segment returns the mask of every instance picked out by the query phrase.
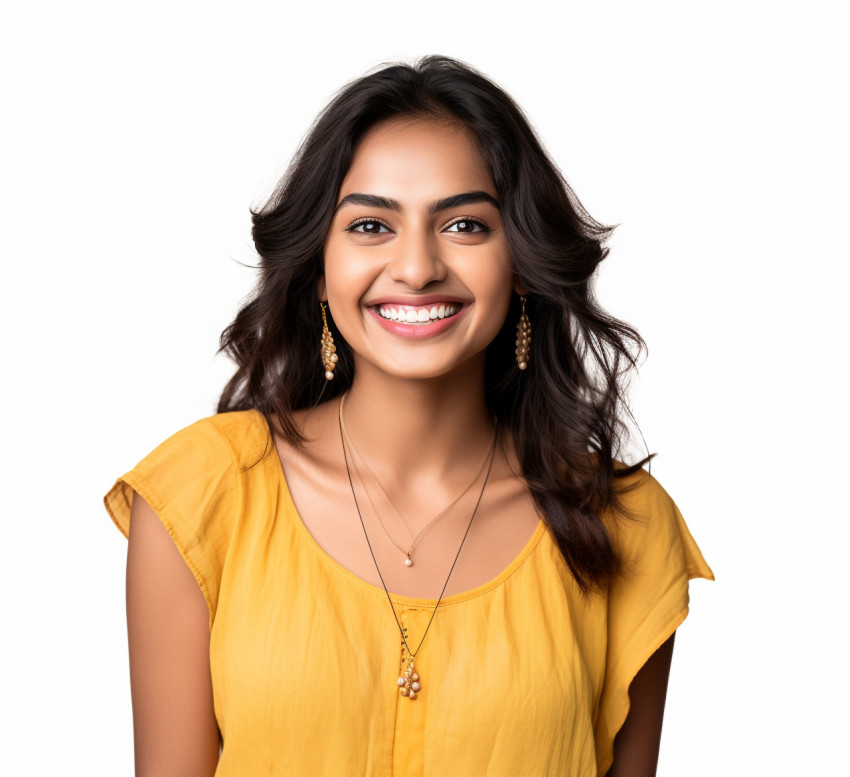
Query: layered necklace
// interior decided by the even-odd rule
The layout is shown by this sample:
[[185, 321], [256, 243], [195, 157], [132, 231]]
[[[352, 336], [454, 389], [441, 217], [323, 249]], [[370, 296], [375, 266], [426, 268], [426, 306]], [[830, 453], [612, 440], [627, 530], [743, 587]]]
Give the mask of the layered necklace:
[[[339, 411], [339, 426], [347, 475], [357, 511], [371, 555], [401, 636], [403, 648], [402, 663], [402, 672], [396, 682], [401, 696], [413, 700], [421, 690], [421, 679], [415, 667], [415, 657], [421, 648], [441, 601], [466, 539], [479, 506], [490, 475], [495, 454], [498, 431], [498, 422], [494, 418], [494, 433], [489, 454], [489, 463], [483, 485], [445, 582], [422, 637], [416, 650], [411, 650], [404, 629], [399, 621], [390, 595], [382, 575], [363, 520], [355, 492], [346, 449], [346, 437], [343, 415], [343, 407], [346, 394], [343, 394], [340, 400]], [[426, 529], [444, 513], [441, 513], [427, 525]], [[455, 500], [450, 507], [459, 500]]]
[[[377, 477], [351, 440], [344, 423], [342, 413], [340, 413], [340, 426], [345, 446], [353, 452], [380, 490], [386, 500], [394, 510], [405, 529], [411, 542], [406, 549], [396, 541], [383, 522], [370, 494], [366, 491], [367, 497], [384, 532], [395, 547], [399, 549], [405, 556], [404, 565], [409, 568], [413, 566], [413, 555], [416, 545], [424, 534], [453, 508], [468, 492], [481, 475], [489, 459], [489, 448], [482, 460], [481, 465], [470, 482], [457, 497], [425, 525], [414, 538], [407, 522], [389, 496]], [[494, 426], [493, 440], [495, 441], [496, 430]], [[344, 397], [340, 404], [344, 403]]]

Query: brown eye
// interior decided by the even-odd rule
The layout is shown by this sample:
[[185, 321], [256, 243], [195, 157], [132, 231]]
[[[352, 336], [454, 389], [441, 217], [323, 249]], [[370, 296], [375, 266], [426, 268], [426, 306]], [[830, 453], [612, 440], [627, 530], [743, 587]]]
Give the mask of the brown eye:
[[374, 220], [363, 220], [354, 223], [345, 229], [346, 231], [355, 232], [362, 234], [376, 235], [382, 232], [387, 232], [391, 231], [382, 223]]
[[489, 230], [483, 222], [471, 219], [461, 219], [454, 222], [446, 229], [446, 231], [466, 234], [478, 232], [485, 232]]

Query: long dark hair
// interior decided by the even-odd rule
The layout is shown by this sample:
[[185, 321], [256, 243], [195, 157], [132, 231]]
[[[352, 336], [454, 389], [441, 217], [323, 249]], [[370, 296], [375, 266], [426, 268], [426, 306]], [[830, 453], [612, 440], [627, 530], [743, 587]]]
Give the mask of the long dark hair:
[[474, 136], [498, 192], [504, 227], [518, 277], [529, 290], [526, 306], [533, 332], [532, 354], [526, 371], [517, 370], [514, 349], [520, 301], [515, 298], [505, 323], [486, 353], [486, 396], [489, 407], [512, 433], [525, 478], [582, 592], [606, 588], [619, 563], [600, 513], [608, 508], [628, 517], [614, 480], [637, 472], [655, 453], [628, 467], [616, 460], [629, 433], [620, 416], [627, 409], [626, 378], [647, 346], [635, 329], [606, 313], [596, 302], [591, 283], [594, 272], [609, 250], [603, 245], [611, 230], [591, 218], [547, 155], [521, 110], [504, 91], [468, 65], [446, 57], [428, 56], [413, 64], [389, 65], [344, 87], [318, 117], [267, 204], [252, 213], [254, 243], [261, 259], [256, 290], [221, 335], [220, 347], [239, 367], [219, 398], [218, 412], [258, 409], [272, 428], [297, 447], [305, 441], [293, 418], [293, 411], [318, 404], [348, 390], [354, 376], [353, 354], [341, 336], [335, 337], [338, 359], [333, 382], [325, 379], [318, 346], [322, 323], [316, 285], [323, 268], [323, 249], [340, 188], [359, 140], [378, 123], [397, 117], [448, 119], [463, 123]]

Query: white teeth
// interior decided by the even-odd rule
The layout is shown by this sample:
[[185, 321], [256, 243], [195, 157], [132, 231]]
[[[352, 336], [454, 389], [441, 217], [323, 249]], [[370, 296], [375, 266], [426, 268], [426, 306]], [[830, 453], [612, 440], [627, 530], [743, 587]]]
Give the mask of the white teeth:
[[415, 308], [406, 307], [399, 308], [388, 305], [383, 305], [378, 308], [380, 315], [386, 319], [413, 324], [426, 323], [433, 320], [442, 319], [454, 315], [459, 311], [461, 306], [455, 303], [444, 304], [438, 306]]

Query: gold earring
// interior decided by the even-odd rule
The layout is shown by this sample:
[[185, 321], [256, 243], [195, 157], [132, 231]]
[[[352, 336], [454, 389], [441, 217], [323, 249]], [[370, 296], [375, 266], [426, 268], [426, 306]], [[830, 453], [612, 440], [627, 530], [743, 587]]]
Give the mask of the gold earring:
[[516, 352], [516, 357], [519, 369], [524, 370], [527, 368], [530, 354], [531, 330], [531, 325], [525, 309], [526, 296], [519, 296], [522, 303], [522, 312], [517, 327]]
[[323, 324], [323, 329], [321, 341], [321, 350], [322, 362], [325, 369], [325, 378], [330, 381], [334, 378], [333, 371], [337, 363], [338, 358], [332, 336], [328, 326], [325, 312], [326, 306], [320, 300]]

